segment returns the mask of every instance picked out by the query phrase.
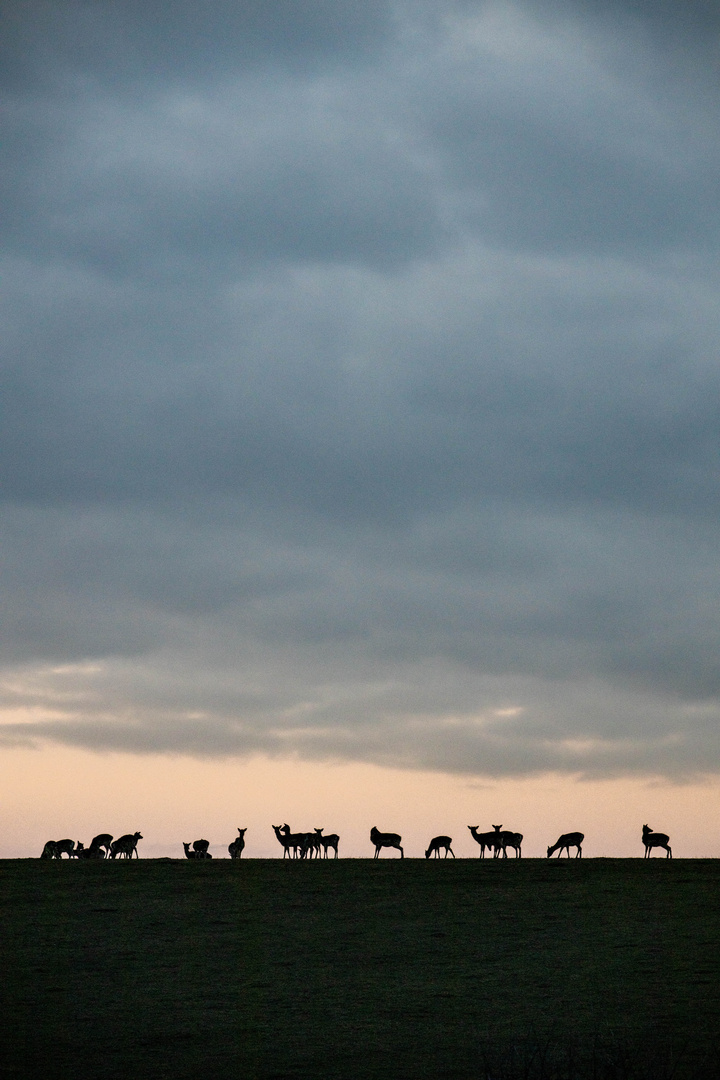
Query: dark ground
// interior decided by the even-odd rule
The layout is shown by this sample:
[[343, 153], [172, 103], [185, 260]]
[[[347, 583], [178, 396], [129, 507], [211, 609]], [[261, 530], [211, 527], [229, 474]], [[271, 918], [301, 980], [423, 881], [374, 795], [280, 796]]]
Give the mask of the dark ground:
[[294, 863], [275, 860], [56, 862], [0, 861], [0, 911], [2, 918], [0, 1043], [5, 1077], [214, 1078], [350, 1077], [419, 1080], [426, 1078], [650, 1080], [720, 1077], [720, 860], [623, 860], [346, 860]]

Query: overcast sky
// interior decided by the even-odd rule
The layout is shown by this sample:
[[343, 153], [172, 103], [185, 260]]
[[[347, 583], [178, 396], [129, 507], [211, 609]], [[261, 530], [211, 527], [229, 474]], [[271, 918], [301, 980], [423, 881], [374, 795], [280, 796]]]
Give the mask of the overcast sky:
[[720, 772], [720, 258], [720, 12], [714, 0], [567, 1], [201, 0], [29, 3], [4, 6], [2, 36], [2, 477], [1, 741], [9, 747], [38, 742], [102, 750], [228, 757], [261, 753], [498, 777], [559, 774], [683, 778]]

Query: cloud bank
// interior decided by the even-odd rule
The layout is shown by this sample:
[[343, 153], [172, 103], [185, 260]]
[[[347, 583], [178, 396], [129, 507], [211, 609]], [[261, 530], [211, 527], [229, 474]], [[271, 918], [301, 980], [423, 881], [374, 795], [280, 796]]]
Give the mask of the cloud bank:
[[37, 1], [13, 8], [4, 44], [3, 274], [2, 557], [3, 582], [0, 740], [9, 746], [44, 741], [138, 753], [294, 755], [315, 760], [357, 760], [475, 774], [692, 775], [720, 770], [720, 577], [718, 543], [720, 403], [717, 178], [720, 166], [716, 72], [720, 23], [709, 4], [524, 2], [175, 4], [94, 2], [52, 5]]

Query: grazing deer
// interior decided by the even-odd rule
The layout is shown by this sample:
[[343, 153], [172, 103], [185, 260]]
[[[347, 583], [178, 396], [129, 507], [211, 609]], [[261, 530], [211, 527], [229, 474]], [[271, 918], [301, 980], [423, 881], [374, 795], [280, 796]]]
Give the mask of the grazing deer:
[[448, 853], [455, 857], [451, 847], [452, 840], [450, 837], [441, 835], [435, 837], [431, 840], [428, 848], [425, 852], [426, 859], [429, 859], [432, 853], [436, 858], [440, 858], [440, 848], [445, 849], [445, 858], [448, 858]]
[[517, 833], [510, 831], [502, 831], [502, 826], [493, 826], [494, 832], [502, 838], [502, 850], [503, 858], [507, 858], [507, 847], [514, 848], [517, 858], [521, 857], [521, 847], [523, 839], [523, 834]]
[[399, 849], [402, 858], [404, 858], [404, 852], [401, 843], [401, 835], [393, 833], [382, 833], [378, 831], [376, 827], [372, 827], [370, 834], [370, 838], [375, 847], [374, 859], [378, 859], [381, 848], [385, 847]]
[[231, 859], [240, 859], [244, 848], [245, 844], [244, 836], [247, 830], [246, 828], [242, 829], [238, 828], [238, 837], [229, 844], [228, 849]]
[[57, 850], [57, 842], [53, 841], [49, 841], [45, 843], [40, 859], [49, 859], [60, 858], [60, 855]]
[[205, 857], [208, 853], [209, 841], [202, 839], [193, 841], [193, 850], [198, 853], [197, 857], [200, 858]]
[[568, 858], [570, 858], [570, 847], [576, 847], [577, 851], [576, 858], [582, 858], [582, 844], [584, 840], [584, 834], [580, 832], [572, 832], [567, 834], [562, 834], [558, 839], [555, 844], [547, 848], [547, 857], [550, 858], [555, 851], [559, 849], [558, 854], [558, 859], [561, 855], [563, 850], [566, 850]]
[[645, 848], [645, 858], [649, 858], [651, 849], [655, 847], [660, 847], [665, 849], [667, 853], [666, 858], [672, 858], [672, 851], [669, 842], [669, 836], [666, 834], [653, 832], [648, 825], [643, 825], [642, 838]]
[[482, 833], [478, 832], [479, 826], [468, 826], [474, 840], [479, 844], [481, 849], [480, 858], [485, 858], [485, 848], [493, 849], [493, 856], [495, 859], [503, 848], [503, 842], [499, 832], [500, 827], [493, 826], [494, 831]]
[[[111, 851], [111, 847], [113, 840], [113, 835], [105, 833], [107, 834], [99, 834], [92, 839], [90, 846], [91, 850], [103, 849], [104, 856], [109, 856]], [[98, 856], [93, 856], [97, 858]]]
[[330, 834], [326, 836], [322, 835], [323, 831], [324, 830], [315, 828], [315, 831], [318, 837], [319, 844], [322, 846], [324, 854], [324, 858], [328, 858], [328, 848], [332, 848], [335, 851], [334, 858], [338, 858], [338, 854], [339, 834]]
[[132, 858], [133, 852], [136, 858], [140, 858], [137, 851], [137, 842], [143, 838], [141, 832], [137, 832], [133, 834], [126, 834], [111, 843], [110, 858], [115, 859], [120, 855], [128, 859]]
[[57, 853], [56, 857], [61, 859], [62, 853], [67, 854], [68, 858], [72, 858], [75, 850], [75, 842], [70, 839], [64, 839], [55, 843]]

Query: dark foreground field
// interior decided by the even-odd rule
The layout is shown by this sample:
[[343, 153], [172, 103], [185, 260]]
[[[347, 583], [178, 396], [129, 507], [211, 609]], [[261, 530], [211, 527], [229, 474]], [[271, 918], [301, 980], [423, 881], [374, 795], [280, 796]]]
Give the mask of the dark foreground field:
[[683, 860], [431, 861], [385, 859], [294, 863], [272, 860], [81, 862], [0, 861], [0, 903], [2, 911], [2, 1075], [17, 1077], [177, 1078], [367, 1077], [382, 1078], [648, 1078], [720, 1077], [720, 862]]

